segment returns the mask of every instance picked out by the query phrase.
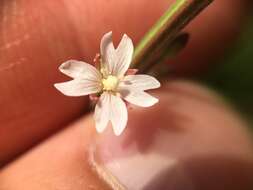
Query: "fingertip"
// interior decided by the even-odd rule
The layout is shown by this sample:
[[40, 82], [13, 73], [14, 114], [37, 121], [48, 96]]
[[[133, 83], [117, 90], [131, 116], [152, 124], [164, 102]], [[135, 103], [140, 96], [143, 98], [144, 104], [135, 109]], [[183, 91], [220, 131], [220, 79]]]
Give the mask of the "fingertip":
[[[253, 143], [251, 138], [247, 129], [247, 125], [239, 115], [230, 107], [215, 93], [197, 84], [183, 81], [174, 81], [163, 85], [167, 86], [154, 93], [160, 98], [160, 103], [149, 109], [139, 108], [135, 108], [129, 112], [129, 121], [126, 129], [119, 138], [115, 136], [110, 129], [106, 130], [103, 134], [98, 136], [96, 150], [94, 154], [98, 159], [94, 161], [101, 167], [108, 172], [108, 179], [111, 174], [117, 179], [116, 184], [121, 184], [130, 189], [140, 189], [144, 188], [163, 189], [170, 188], [172, 189], [202, 187], [197, 189], [221, 189], [223, 186], [226, 189], [236, 189], [241, 188], [241, 183], [245, 189], [250, 189], [252, 184], [249, 176], [244, 178], [237, 174], [241, 172], [249, 174], [252, 174], [253, 162]], [[232, 183], [227, 182], [231, 176], [236, 176], [237, 180]], [[220, 179], [220, 183], [215, 183], [214, 180], [218, 175]], [[207, 175], [209, 180], [201, 177]], [[207, 170], [213, 172], [204, 174]], [[236, 166], [240, 163], [241, 167]], [[239, 146], [237, 142], [241, 142]]]

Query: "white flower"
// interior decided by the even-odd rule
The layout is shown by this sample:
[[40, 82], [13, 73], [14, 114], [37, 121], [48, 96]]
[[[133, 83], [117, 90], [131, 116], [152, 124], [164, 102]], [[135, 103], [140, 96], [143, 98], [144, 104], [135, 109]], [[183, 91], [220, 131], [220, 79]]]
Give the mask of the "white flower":
[[82, 96], [92, 94], [98, 94], [99, 98], [95, 108], [95, 112], [94, 117], [97, 131], [100, 132], [104, 131], [109, 121], [111, 121], [115, 135], [120, 135], [126, 127], [128, 117], [126, 104], [122, 99], [130, 103], [138, 106], [147, 107], [151, 106], [158, 102], [158, 100], [144, 91], [150, 89], [154, 89], [160, 87], [160, 83], [154, 77], [147, 75], [126, 75], [126, 74], [131, 62], [134, 50], [132, 41], [125, 33], [116, 49], [115, 50], [112, 40], [112, 31], [104, 35], [101, 41], [100, 49], [101, 53], [101, 59], [100, 68], [98, 69], [87, 63], [79, 61], [70, 60], [62, 64], [59, 68], [61, 72], [73, 78], [71, 81], [55, 84], [56, 88], [65, 95], [70, 96]]

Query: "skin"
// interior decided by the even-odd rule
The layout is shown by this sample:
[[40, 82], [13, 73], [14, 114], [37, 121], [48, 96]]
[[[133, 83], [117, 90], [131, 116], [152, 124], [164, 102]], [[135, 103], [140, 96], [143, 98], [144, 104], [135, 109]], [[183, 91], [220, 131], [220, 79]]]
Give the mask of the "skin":
[[[189, 82], [181, 81], [176, 81], [164, 84], [164, 88], [152, 94], [160, 99], [160, 103], [149, 109], [133, 109], [129, 111], [129, 125], [124, 135], [116, 138], [109, 127], [102, 135], [97, 135], [94, 128], [94, 122], [90, 114], [69, 125], [67, 128], [56, 134], [31, 150], [21, 157], [4, 168], [0, 173], [0, 189], [10, 190], [27, 189], [33, 189], [40, 190], [44, 189], [53, 190], [63, 188], [68, 190], [75, 189], [106, 189], [109, 187], [102, 182], [89, 164], [90, 157], [89, 150], [97, 141], [99, 144], [95, 154], [98, 160], [102, 160], [106, 163], [112, 161], [116, 162], [121, 158], [127, 158], [129, 153], [133, 154], [136, 152], [131, 151], [131, 144], [136, 143], [139, 152], [143, 154], [153, 151], [168, 157], [168, 162], [171, 158], [176, 158], [179, 164], [183, 166], [185, 170], [178, 175], [178, 167], [170, 169], [149, 184], [150, 188], [161, 180], [166, 180], [161, 182], [162, 187], [166, 184], [171, 182], [179, 188], [185, 185], [183, 189], [187, 188], [188, 183], [184, 176], [187, 174], [188, 178], [193, 180], [193, 183], [196, 189], [223, 189], [223, 183], [227, 189], [235, 190], [241, 188], [247, 190], [252, 189], [253, 147], [249, 131], [247, 131], [245, 122], [214, 93], [198, 85]], [[152, 145], [155, 140], [155, 134], [160, 130], [164, 130], [167, 136], [163, 141], [163, 147], [167, 147], [166, 150]], [[131, 171], [124, 173], [124, 176], [133, 175]], [[104, 156], [103, 151], [110, 153], [108, 158], [108, 153]], [[220, 180], [217, 187], [216, 179]], [[152, 124], [155, 119], [155, 125]]]
[[[70, 189], [82, 189], [86, 187], [97, 189], [106, 189], [105, 185], [91, 170], [82, 151], [91, 144], [94, 138], [94, 124], [90, 116], [84, 116], [85, 118], [74, 124], [66, 125], [82, 114], [87, 108], [87, 98], [71, 98], [63, 96], [52, 87], [53, 83], [69, 79], [59, 73], [57, 69], [60, 63], [72, 58], [91, 62], [98, 49], [101, 35], [110, 30], [114, 32], [115, 42], [118, 42], [122, 33], [127, 33], [136, 43], [145, 32], [166, 9], [173, 2], [161, 0], [147, 3], [146, 1], [101, 1], [87, 0], [59, 1], [5, 0], [0, 2], [0, 90], [1, 98], [0, 103], [1, 107], [0, 112], [0, 166], [16, 158], [12, 163], [4, 168], [0, 173], [0, 189], [55, 189], [64, 186]], [[221, 0], [216, 2], [193, 22], [187, 29], [193, 35], [188, 45], [173, 64], [177, 74], [187, 74], [191, 71], [197, 72], [201, 68], [207, 68], [210, 58], [218, 56], [236, 36], [240, 28], [240, 22], [245, 14], [246, 1], [239, 1]], [[248, 137], [244, 129], [247, 125], [243, 122], [236, 127], [240, 132], [234, 135], [233, 140], [243, 139], [247, 142], [239, 145], [242, 151], [248, 152]], [[41, 143], [22, 157], [16, 157], [57, 131], [57, 135]], [[52, 162], [52, 151], [65, 144], [69, 142], [67, 147], [56, 151]], [[216, 100], [216, 96], [207, 91], [208, 96], [207, 101]], [[209, 123], [205, 123], [207, 131], [213, 127]], [[199, 110], [188, 109], [194, 116]], [[225, 105], [219, 104], [215, 113], [220, 113], [219, 109]], [[201, 88], [193, 92], [197, 95], [202, 93]], [[196, 84], [189, 84], [189, 89], [195, 89]], [[221, 132], [225, 135], [230, 131], [226, 128]], [[238, 115], [229, 116], [241, 121]], [[138, 125], [142, 126], [146, 124], [139, 121]], [[69, 155], [68, 159], [63, 159], [67, 153]], [[217, 21], [217, 12], [221, 14]], [[195, 50], [201, 50], [197, 56]], [[208, 22], [208, 29], [203, 26]], [[245, 153], [250, 160], [250, 153]], [[166, 89], [161, 92], [170, 93]], [[206, 30], [215, 32], [209, 34]], [[67, 130], [62, 129], [69, 125]], [[181, 87], [181, 83], [175, 85]], [[76, 178], [68, 180], [72, 176]], [[176, 137], [180, 140], [180, 136]]]

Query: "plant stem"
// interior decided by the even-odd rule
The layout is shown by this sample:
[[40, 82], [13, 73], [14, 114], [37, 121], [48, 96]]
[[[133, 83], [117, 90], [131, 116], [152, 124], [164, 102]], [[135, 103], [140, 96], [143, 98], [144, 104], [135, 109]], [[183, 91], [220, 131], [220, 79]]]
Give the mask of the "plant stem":
[[169, 44], [172, 43], [182, 29], [197, 15], [214, 0], [177, 0], [165, 13], [156, 23], [146, 34], [136, 47], [134, 56], [132, 66], [139, 68], [140, 71], [144, 71], [146, 67], [149, 68], [151, 64], [155, 62], [154, 58], [161, 52], [161, 47], [168, 47]]

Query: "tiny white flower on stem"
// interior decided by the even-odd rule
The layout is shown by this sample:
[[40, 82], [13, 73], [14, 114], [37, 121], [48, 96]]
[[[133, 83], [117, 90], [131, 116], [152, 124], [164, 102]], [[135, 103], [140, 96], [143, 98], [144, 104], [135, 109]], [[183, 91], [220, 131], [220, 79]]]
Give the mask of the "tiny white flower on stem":
[[[101, 55], [100, 63], [98, 68], [84, 62], [74, 60], [70, 60], [62, 64], [59, 68], [61, 72], [73, 78], [71, 81], [60, 83], [54, 85], [59, 91], [68, 96], [77, 96], [92, 95], [91, 97], [97, 97], [97, 104], [96, 104], [94, 117], [97, 131], [100, 132], [104, 131], [110, 120], [115, 134], [116, 135], [120, 135], [126, 127], [128, 117], [127, 112], [127, 107], [125, 101], [138, 106], [147, 107], [151, 106], [158, 102], [158, 99], [145, 92], [145, 90], [159, 88], [161, 83], [153, 77], [148, 75], [139, 74], [135, 75], [136, 70], [129, 68], [132, 58], [134, 50], [132, 41], [125, 33], [116, 49], [115, 50], [112, 40], [112, 32], [110, 32], [105, 34], [102, 38], [100, 47]], [[95, 61], [97, 61], [99, 55], [96, 55]]]

